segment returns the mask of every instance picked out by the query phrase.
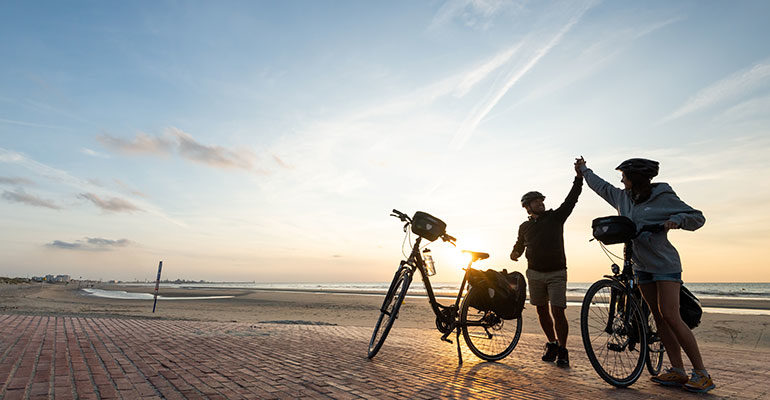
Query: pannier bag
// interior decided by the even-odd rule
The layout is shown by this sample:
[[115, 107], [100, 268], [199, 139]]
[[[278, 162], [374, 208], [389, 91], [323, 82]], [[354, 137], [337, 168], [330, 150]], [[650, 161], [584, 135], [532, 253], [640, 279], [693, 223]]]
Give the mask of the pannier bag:
[[412, 232], [423, 238], [424, 238], [430, 241], [434, 241], [445, 233], [446, 225], [443, 221], [425, 212], [418, 211], [413, 215], [411, 227]]
[[526, 300], [526, 281], [523, 275], [516, 271], [509, 272], [505, 269], [501, 272], [490, 269], [483, 271], [471, 268], [469, 272], [469, 282], [472, 288], [468, 295], [469, 305], [481, 311], [492, 311], [503, 319], [515, 319], [520, 317]]
[[592, 229], [593, 237], [605, 245], [623, 243], [629, 241], [635, 237], [637, 233], [636, 226], [628, 217], [622, 216], [610, 216], [593, 219], [592, 223]]
[[700, 302], [684, 285], [681, 285], [680, 294], [680, 316], [690, 329], [697, 327], [700, 323], [702, 315], [702, 310]]

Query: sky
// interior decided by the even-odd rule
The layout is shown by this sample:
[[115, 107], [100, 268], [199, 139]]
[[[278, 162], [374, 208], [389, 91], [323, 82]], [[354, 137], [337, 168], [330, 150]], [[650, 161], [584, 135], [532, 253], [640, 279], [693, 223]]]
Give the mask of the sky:
[[[164, 278], [221, 281], [292, 282], [388, 282], [403, 256], [404, 233], [400, 221], [388, 216], [391, 210], [427, 212], [447, 222], [447, 231], [458, 238], [457, 249], [439, 241], [431, 245], [437, 264], [436, 281], [457, 282], [463, 275], [459, 248], [491, 253], [478, 267], [525, 271], [527, 262], [508, 259], [519, 224], [528, 217], [518, 201], [526, 191], [541, 190], [548, 208], [558, 208], [573, 182], [575, 157], [583, 156], [597, 175], [620, 187], [620, 174], [613, 169], [624, 159], [642, 156], [660, 161], [661, 171], [655, 182], [668, 182], [685, 202], [704, 213], [707, 223], [695, 232], [676, 230], [668, 234], [682, 257], [685, 282], [770, 282], [770, 41], [770, 1], [512, 1], [478, 0], [365, 2], [269, 1], [0, 2], [0, 277], [63, 274], [82, 279], [153, 280], [162, 259]], [[564, 230], [570, 282], [591, 282], [609, 272], [610, 262], [590, 234], [591, 219], [616, 212], [586, 186]]]

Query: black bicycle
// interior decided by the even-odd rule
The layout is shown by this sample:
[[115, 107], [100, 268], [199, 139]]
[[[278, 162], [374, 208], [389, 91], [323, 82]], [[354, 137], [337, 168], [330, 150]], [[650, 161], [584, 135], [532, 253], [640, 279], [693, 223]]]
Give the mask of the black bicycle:
[[[625, 224], [630, 223], [634, 231], [633, 235], [626, 233], [623, 241], [624, 245], [623, 270], [614, 262], [611, 267], [614, 275], [605, 275], [605, 279], [595, 282], [588, 290], [583, 300], [580, 319], [582, 339], [588, 357], [594, 369], [608, 383], [617, 387], [626, 387], [634, 383], [640, 376], [646, 363], [647, 371], [654, 376], [660, 373], [665, 351], [657, 331], [656, 324], [647, 304], [642, 298], [632, 272], [632, 248], [630, 240], [643, 232], [658, 232], [663, 229], [662, 225], [648, 225], [637, 231], [629, 219]], [[596, 225], [595, 234], [606, 254], [611, 255], [604, 245], [618, 243], [618, 241], [603, 241], [596, 234]]]
[[454, 245], [456, 239], [445, 232], [445, 224], [440, 220], [425, 213], [417, 212], [412, 218], [394, 209], [391, 215], [398, 218], [405, 223], [404, 230], [408, 238], [410, 225], [413, 233], [418, 235], [406, 260], [401, 261], [392, 281], [381, 308], [368, 348], [368, 358], [373, 358], [381, 348], [398, 315], [399, 311], [416, 271], [420, 272], [427, 294], [429, 302], [436, 316], [436, 327], [443, 335], [440, 340], [452, 343], [448, 336], [454, 331], [456, 335], [458, 359], [462, 363], [459, 337], [461, 332], [469, 349], [478, 357], [487, 361], [494, 361], [502, 359], [511, 353], [517, 344], [522, 330], [522, 317], [505, 320], [492, 311], [485, 311], [475, 308], [468, 299], [472, 297], [473, 288], [468, 281], [468, 274], [474, 262], [488, 258], [490, 254], [479, 252], [463, 251], [471, 257], [454, 303], [449, 305], [440, 304], [436, 299], [429, 278], [434, 272], [433, 260], [429, 257], [423, 258], [421, 251], [427, 249], [419, 247], [423, 238], [431, 242], [439, 238]]

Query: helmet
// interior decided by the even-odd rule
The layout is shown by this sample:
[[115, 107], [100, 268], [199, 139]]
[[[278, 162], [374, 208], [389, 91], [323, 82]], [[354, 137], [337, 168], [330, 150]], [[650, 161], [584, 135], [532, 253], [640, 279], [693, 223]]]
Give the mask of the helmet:
[[528, 206], [531, 201], [538, 199], [545, 199], [545, 196], [540, 193], [541, 192], [535, 191], [532, 191], [528, 192], [522, 196], [521, 201], [522, 207], [524, 207]]
[[634, 173], [646, 177], [650, 179], [658, 175], [659, 169], [659, 163], [656, 161], [640, 158], [634, 158], [623, 161], [616, 169], [626, 173]]

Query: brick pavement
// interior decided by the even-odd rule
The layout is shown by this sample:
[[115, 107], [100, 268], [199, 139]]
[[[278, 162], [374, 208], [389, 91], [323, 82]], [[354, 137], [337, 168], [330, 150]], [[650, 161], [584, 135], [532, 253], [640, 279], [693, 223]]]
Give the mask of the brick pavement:
[[579, 337], [573, 336], [572, 368], [562, 371], [553, 364], [540, 361], [542, 338], [532, 334], [525, 334], [512, 354], [501, 362], [489, 363], [477, 359], [463, 346], [465, 363], [458, 367], [454, 345], [442, 343], [436, 330], [399, 328], [397, 323], [379, 354], [372, 361], [365, 358], [370, 328], [311, 325], [221, 323], [158, 320], [36, 316], [0, 314], [0, 398], [4, 399], [191, 398], [231, 399], [244, 398], [273, 399], [318, 398], [357, 399], [403, 398], [416, 399], [447, 398], [513, 398], [536, 399], [576, 398], [615, 398], [619, 399], [684, 397], [731, 398], [769, 398], [770, 394], [769, 352], [727, 349], [705, 345], [703, 350], [719, 388], [706, 395], [692, 395], [677, 389], [662, 388], [649, 382], [647, 373], [629, 389], [616, 389], [604, 383], [593, 370], [579, 345]]

